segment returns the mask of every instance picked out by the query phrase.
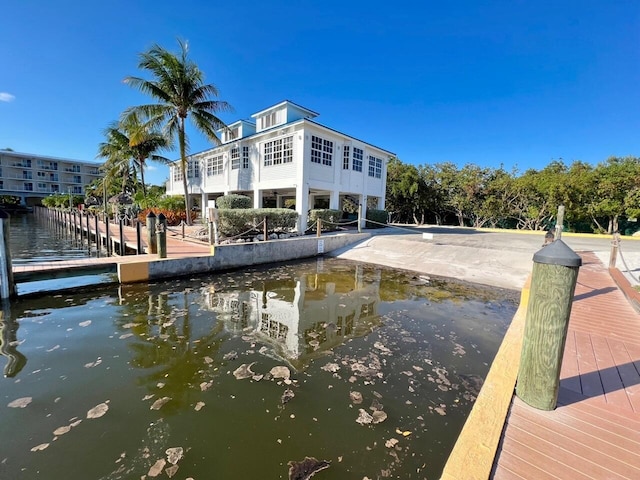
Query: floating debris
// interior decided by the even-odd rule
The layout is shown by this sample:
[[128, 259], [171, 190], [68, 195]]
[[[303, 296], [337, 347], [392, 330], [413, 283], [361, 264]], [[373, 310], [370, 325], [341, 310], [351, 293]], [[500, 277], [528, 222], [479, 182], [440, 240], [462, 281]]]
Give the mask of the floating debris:
[[361, 393], [357, 391], [353, 391], [351, 392], [350, 393], [350, 398], [353, 404], [361, 404], [363, 401], [363, 397]]
[[79, 325], [81, 327], [85, 327], [89, 326], [92, 322], [91, 320], [85, 320], [87, 321], [80, 322]]
[[67, 433], [71, 430], [71, 426], [69, 425], [70, 426], [65, 426], [57, 428], [53, 433], [55, 436], [59, 436], [63, 435]]
[[132, 333], [128, 332], [130, 333], [121, 334], [119, 337], [119, 339], [126, 339], [133, 336], [133, 333]]
[[210, 382], [204, 382], [200, 383], [200, 387], [201, 391], [205, 391], [209, 389], [213, 384], [213, 381], [208, 381]]
[[7, 406], [11, 408], [24, 408], [28, 406], [32, 401], [32, 397], [24, 397], [16, 399], [10, 402]]
[[399, 442], [399, 440], [395, 438], [391, 438], [385, 442], [385, 447], [390, 448], [394, 448]]
[[336, 363], [329, 363], [321, 367], [321, 369], [328, 372], [334, 373], [340, 370], [340, 366]]
[[163, 459], [158, 459], [153, 466], [149, 469], [148, 474], [149, 477], [156, 477], [161, 474], [167, 462]]
[[381, 351], [382, 354], [390, 355], [392, 353], [391, 350], [384, 345], [380, 342], [375, 342], [373, 346], [377, 349]]
[[306, 457], [302, 462], [288, 461], [289, 471], [289, 480], [308, 480], [318, 472], [330, 467], [330, 462], [324, 460], [320, 461], [313, 457]]
[[88, 419], [92, 419], [99, 418], [106, 414], [109, 408], [107, 404], [108, 403], [102, 403], [94, 407], [87, 412], [87, 417]]
[[288, 367], [284, 366], [276, 366], [271, 369], [269, 373], [274, 379], [278, 379], [281, 378], [286, 380], [290, 378], [290, 370]]
[[387, 415], [384, 411], [380, 410], [377, 410], [373, 412], [372, 417], [373, 418], [372, 422], [373, 424], [377, 424], [381, 423], [387, 419]]
[[162, 397], [154, 402], [149, 409], [154, 410], [158, 410], [164, 406], [167, 402], [171, 400], [171, 397]]
[[372, 423], [373, 421], [373, 417], [367, 412], [363, 409], [359, 409], [359, 415], [357, 419], [356, 418], [356, 422], [362, 425], [367, 425]]
[[85, 368], [91, 368], [100, 365], [102, 362], [101, 356], [100, 358], [99, 356], [95, 362], [91, 362], [84, 365]]
[[252, 371], [251, 368], [256, 362], [253, 362], [249, 364], [243, 364], [239, 367], [233, 372], [234, 377], [239, 380], [249, 378], [255, 375], [255, 372]]
[[200, 401], [201, 402], [197, 402], [194, 408], [195, 411], [200, 411], [205, 405], [205, 403]]
[[165, 472], [169, 478], [172, 478], [177, 472], [179, 468], [179, 466], [177, 465], [172, 465], [166, 469], [165, 468]]
[[223, 360], [236, 360], [238, 357], [238, 355], [234, 350], [223, 355]]
[[281, 398], [281, 403], [284, 404], [288, 403], [289, 401], [295, 397], [295, 396], [294, 392], [290, 389], [286, 389], [282, 395]]
[[167, 460], [170, 464], [175, 465], [183, 458], [184, 450], [182, 447], [173, 447], [166, 450]]
[[41, 451], [46, 449], [51, 444], [47, 443], [44, 443], [40, 444], [31, 448], [31, 452]]

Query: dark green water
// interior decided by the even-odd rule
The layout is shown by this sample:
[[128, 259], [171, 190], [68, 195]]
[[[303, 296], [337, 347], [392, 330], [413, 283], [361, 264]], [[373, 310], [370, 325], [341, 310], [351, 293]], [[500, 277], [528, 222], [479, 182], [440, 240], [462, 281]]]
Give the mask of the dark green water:
[[[20, 300], [4, 310], [1, 365], [10, 376], [0, 379], [0, 479], [120, 479], [167, 478], [168, 461], [157, 478], [149, 476], [151, 468], [167, 460], [166, 449], [181, 447], [184, 452], [173, 479], [287, 479], [289, 462], [311, 457], [332, 462], [329, 468], [316, 474], [314, 479], [437, 479], [517, 306], [513, 293], [419, 277], [403, 272], [333, 259], [319, 259], [301, 263], [148, 285], [138, 285]], [[274, 378], [269, 372], [280, 365], [290, 369], [290, 379]], [[102, 404], [103, 416], [87, 419], [89, 410]], [[248, 369], [254, 374], [249, 378], [235, 379]], [[14, 406], [19, 398], [25, 407]]]

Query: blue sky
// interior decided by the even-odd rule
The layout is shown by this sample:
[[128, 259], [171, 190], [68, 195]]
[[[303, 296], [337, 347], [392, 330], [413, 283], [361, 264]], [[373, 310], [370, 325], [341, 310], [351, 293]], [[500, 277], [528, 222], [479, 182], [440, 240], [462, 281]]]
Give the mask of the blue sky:
[[[189, 41], [191, 57], [236, 111], [221, 118], [232, 123], [287, 98], [319, 113], [318, 122], [394, 152], [403, 162], [421, 164], [449, 161], [495, 167], [542, 168], [553, 159], [599, 162], [610, 156], [640, 155], [640, 4], [639, 0], [484, 0], [380, 2], [353, 0], [229, 2], [144, 0], [134, 1], [21, 0], [3, 3], [0, 42], [0, 148], [10, 147], [16, 151], [93, 161], [105, 127], [129, 106], [148, 103], [148, 99], [121, 82], [125, 76], [142, 74], [137, 68], [138, 54], [156, 43], [175, 51], [178, 37]], [[146, 179], [158, 185], [167, 177], [167, 168], [152, 163]], [[191, 131], [191, 152], [211, 147], [203, 137]]]

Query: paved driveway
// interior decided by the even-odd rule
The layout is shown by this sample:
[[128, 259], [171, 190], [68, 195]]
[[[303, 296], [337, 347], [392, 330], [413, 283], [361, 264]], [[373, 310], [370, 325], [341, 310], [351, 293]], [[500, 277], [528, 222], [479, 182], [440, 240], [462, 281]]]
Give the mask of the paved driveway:
[[[330, 253], [339, 257], [417, 271], [421, 273], [454, 278], [492, 286], [520, 290], [531, 270], [533, 255], [542, 247], [545, 232], [496, 231], [480, 229], [448, 227], [396, 228], [392, 227], [379, 230], [367, 230], [373, 236], [364, 242]], [[611, 237], [587, 236], [564, 233], [561, 239], [575, 251], [593, 251], [607, 267], [611, 248]], [[622, 237], [621, 249], [627, 264], [637, 278], [640, 273], [640, 240]], [[625, 270], [620, 256], [617, 261], [617, 268]], [[434, 235], [432, 240], [423, 239], [423, 233]]]

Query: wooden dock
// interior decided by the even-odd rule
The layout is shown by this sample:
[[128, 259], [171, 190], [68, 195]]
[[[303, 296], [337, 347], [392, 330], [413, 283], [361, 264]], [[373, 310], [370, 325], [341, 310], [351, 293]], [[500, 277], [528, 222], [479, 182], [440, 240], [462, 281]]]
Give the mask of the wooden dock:
[[[128, 251], [133, 254], [85, 258], [17, 265], [13, 266], [14, 282], [19, 283], [33, 281], [48, 280], [73, 276], [115, 272], [118, 264], [137, 262], [144, 258], [157, 258], [157, 254], [146, 254], [148, 247], [144, 228], [141, 237], [142, 253], [137, 252], [137, 229], [123, 224], [122, 236]], [[196, 257], [211, 254], [211, 247], [207, 242], [191, 240], [174, 231], [168, 231], [167, 236], [167, 258]], [[120, 225], [116, 223], [109, 223], [109, 238], [117, 242], [120, 238]], [[99, 220], [97, 236], [102, 239], [103, 246], [107, 241], [106, 224]], [[95, 221], [88, 222], [90, 234], [95, 239]], [[87, 233], [85, 224], [82, 228], [86, 242]], [[96, 247], [92, 239], [94, 252]]]
[[640, 316], [631, 306], [613, 280], [609, 272], [593, 254], [584, 253], [571, 315], [561, 374], [561, 386], [556, 410], [549, 412], [534, 409], [514, 397], [507, 419], [492, 473], [493, 479], [640, 479]]
[[582, 252], [583, 265], [580, 269], [570, 320], [566, 346], [562, 364], [560, 388], [557, 408], [552, 411], [538, 410], [526, 404], [514, 395], [526, 308], [528, 297], [528, 285], [523, 290], [522, 305], [515, 317], [488, 375], [486, 381], [442, 474], [442, 480], [493, 479], [501, 480], [576, 479], [640, 479], [640, 316], [611, 275], [618, 276], [618, 270], [608, 271], [592, 252]]

